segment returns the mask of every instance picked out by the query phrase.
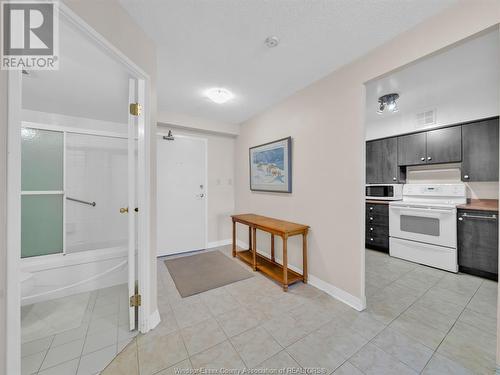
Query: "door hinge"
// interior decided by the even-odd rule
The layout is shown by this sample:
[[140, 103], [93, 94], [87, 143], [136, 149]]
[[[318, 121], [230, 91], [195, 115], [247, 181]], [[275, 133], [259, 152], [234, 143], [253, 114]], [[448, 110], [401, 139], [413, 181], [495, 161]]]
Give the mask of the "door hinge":
[[130, 114], [134, 116], [138, 116], [141, 114], [142, 110], [142, 106], [138, 103], [131, 103], [129, 108], [130, 112]]
[[130, 297], [130, 307], [137, 307], [141, 306], [141, 296], [140, 294], [136, 294]]

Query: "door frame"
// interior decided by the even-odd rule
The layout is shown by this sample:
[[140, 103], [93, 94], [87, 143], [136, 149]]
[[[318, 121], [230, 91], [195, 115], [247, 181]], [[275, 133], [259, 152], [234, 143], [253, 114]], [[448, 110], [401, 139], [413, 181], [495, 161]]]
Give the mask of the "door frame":
[[[205, 220], [204, 246], [206, 250], [208, 247], [208, 201], [209, 197], [208, 180], [208, 139], [201, 137], [182, 134], [175, 134], [173, 138], [183, 138], [188, 139], [199, 140], [204, 143], [205, 152], [205, 166], [204, 164], [205, 171], [204, 175], [205, 199]], [[161, 137], [168, 136], [168, 132], [161, 131], [157, 131], [156, 135]], [[157, 251], [157, 257], [166, 256], [159, 253], [158, 248]], [[189, 252], [190, 251], [185, 251], [181, 253]], [[157, 164], [158, 166], [158, 159]], [[158, 141], [158, 139], [155, 140]]]
[[[9, 70], [7, 74], [8, 105], [7, 144], [7, 234], [6, 242], [7, 246], [6, 263], [6, 319], [8, 323], [6, 327], [6, 370], [8, 374], [21, 374], [21, 321], [20, 317], [21, 297], [20, 279], [21, 251], [21, 137], [22, 115], [22, 73], [18, 70]], [[142, 297], [142, 303], [139, 308], [138, 329], [141, 333], [146, 333], [159, 323], [156, 312], [151, 312], [151, 265], [149, 252], [151, 241], [149, 228], [150, 224], [151, 200], [150, 194], [151, 158], [150, 154], [152, 129], [151, 124], [151, 99], [150, 94], [151, 80], [149, 75], [63, 3], [59, 3], [59, 16], [74, 26], [91, 41], [124, 67], [134, 78], [143, 83], [143, 92], [144, 128], [138, 131], [138, 203], [141, 208], [138, 214], [138, 234], [139, 238], [138, 259], [138, 272], [139, 292]]]

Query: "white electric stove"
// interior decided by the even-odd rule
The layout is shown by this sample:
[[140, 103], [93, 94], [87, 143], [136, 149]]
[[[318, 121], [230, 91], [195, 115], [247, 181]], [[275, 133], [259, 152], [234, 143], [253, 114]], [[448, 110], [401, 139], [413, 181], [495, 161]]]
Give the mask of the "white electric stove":
[[392, 256], [419, 263], [453, 272], [458, 272], [457, 257], [457, 241], [456, 206], [466, 203], [466, 191], [464, 183], [455, 183], [451, 184], [405, 184], [403, 190], [403, 200], [389, 203], [389, 231], [390, 237], [389, 252]]

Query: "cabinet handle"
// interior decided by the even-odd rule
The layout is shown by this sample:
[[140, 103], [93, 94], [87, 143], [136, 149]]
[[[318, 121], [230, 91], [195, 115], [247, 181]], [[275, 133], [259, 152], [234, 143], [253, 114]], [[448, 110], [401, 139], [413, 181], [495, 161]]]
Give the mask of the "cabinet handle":
[[370, 228], [370, 231], [373, 231], [373, 228]]
[[375, 239], [371, 238], [370, 237], [370, 241], [373, 241]]
[[370, 217], [369, 220], [372, 221], [373, 219], [373, 217]]
[[430, 161], [431, 159], [432, 161], [432, 157], [428, 156], [427, 159], [428, 160]]
[[372, 211], [373, 209], [373, 207], [369, 207], [369, 210]]
[[464, 179], [469, 179], [469, 175], [464, 175]]
[[421, 157], [421, 161], [425, 161], [425, 157]]
[[479, 219], [490, 220], [495, 220], [497, 219], [497, 215], [485, 216], [476, 215], [472, 215], [465, 213], [458, 219], [463, 222], [463, 218]]
[[395, 177], [393, 177], [393, 181], [396, 181], [398, 179]]

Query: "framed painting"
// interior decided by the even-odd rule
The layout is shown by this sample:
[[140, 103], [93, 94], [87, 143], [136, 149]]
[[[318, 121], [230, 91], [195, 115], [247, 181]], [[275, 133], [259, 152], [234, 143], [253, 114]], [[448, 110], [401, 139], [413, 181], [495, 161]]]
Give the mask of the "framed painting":
[[292, 178], [291, 137], [285, 138], [257, 146], [251, 147], [249, 150], [250, 176], [250, 189], [253, 191], [275, 192], [292, 193]]

